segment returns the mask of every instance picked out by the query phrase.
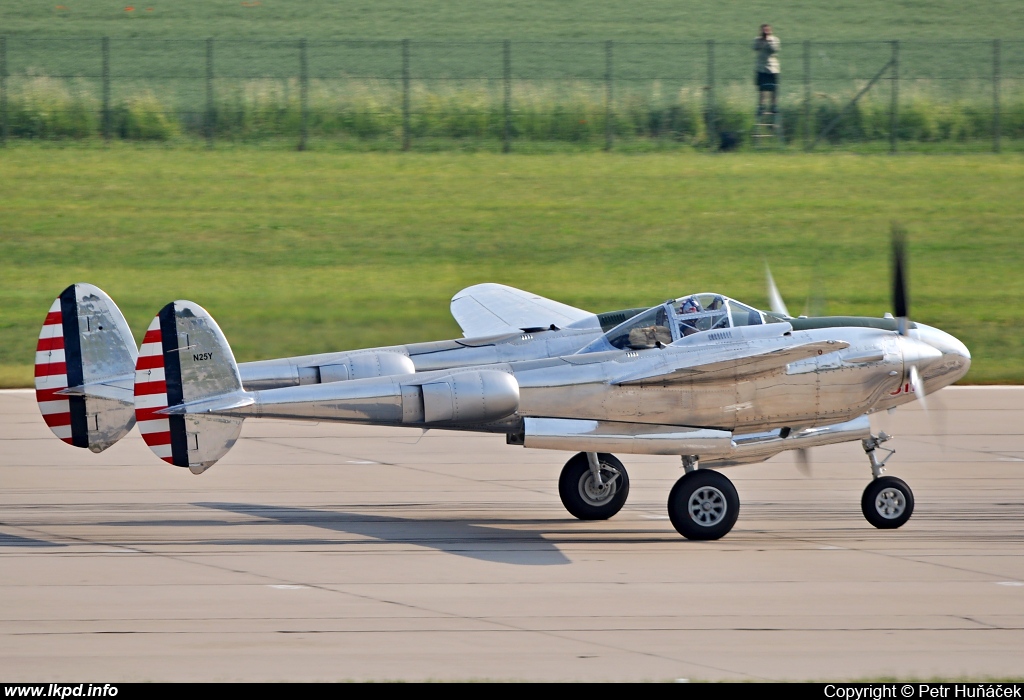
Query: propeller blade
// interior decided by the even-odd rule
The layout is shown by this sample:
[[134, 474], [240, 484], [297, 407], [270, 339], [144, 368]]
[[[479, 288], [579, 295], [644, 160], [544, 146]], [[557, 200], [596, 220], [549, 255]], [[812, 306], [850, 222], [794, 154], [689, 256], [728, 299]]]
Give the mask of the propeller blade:
[[909, 316], [909, 297], [907, 287], [906, 231], [899, 225], [895, 223], [892, 226], [893, 291], [893, 312], [899, 321], [899, 331], [901, 335], [906, 335]]
[[786, 306], [776, 285], [766, 260], [765, 267], [767, 282], [767, 288], [770, 307], [772, 312], [789, 317], [790, 315]]
[[947, 447], [946, 434], [947, 436], [947, 421], [948, 411], [946, 407], [941, 393], [937, 393], [929, 398], [929, 402], [931, 407], [928, 411], [929, 422], [933, 433], [937, 439], [937, 443], [942, 451], [945, 452]]
[[804, 306], [804, 315], [810, 317], [819, 317], [828, 315], [828, 310], [827, 301], [820, 286], [816, 284], [814, 290], [809, 294]]
[[795, 450], [796, 463], [798, 471], [805, 477], [811, 477], [811, 465], [809, 457], [809, 448], [799, 448]]
[[916, 399], [920, 403], [923, 410], [927, 411], [927, 406], [926, 395], [923, 383], [921, 379], [916, 365], [911, 365], [909, 381], [915, 394]]

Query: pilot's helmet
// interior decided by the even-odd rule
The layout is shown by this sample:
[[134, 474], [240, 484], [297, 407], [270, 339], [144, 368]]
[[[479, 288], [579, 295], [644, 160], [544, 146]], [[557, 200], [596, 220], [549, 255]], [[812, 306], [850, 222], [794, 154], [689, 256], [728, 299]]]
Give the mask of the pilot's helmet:
[[700, 312], [701, 310], [699, 303], [693, 298], [691, 297], [684, 300], [680, 308], [680, 314], [688, 314]]

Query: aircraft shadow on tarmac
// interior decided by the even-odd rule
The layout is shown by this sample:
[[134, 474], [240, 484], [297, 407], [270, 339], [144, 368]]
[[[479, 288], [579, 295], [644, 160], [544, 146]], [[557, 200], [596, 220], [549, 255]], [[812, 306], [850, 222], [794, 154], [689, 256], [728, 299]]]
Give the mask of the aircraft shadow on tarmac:
[[28, 538], [4, 533], [0, 533], [0, 547], [32, 547], [36, 548], [43, 547], [62, 547], [67, 546], [64, 544], [51, 542], [32, 538]]
[[[314, 527], [334, 532], [371, 538], [391, 544], [405, 544], [431, 548], [455, 555], [487, 561], [521, 565], [563, 565], [571, 562], [555, 545], [544, 538], [541, 532], [497, 528], [455, 520], [433, 521], [338, 511], [239, 503], [200, 502], [193, 505], [246, 516], [262, 518], [273, 523]], [[248, 545], [272, 544], [341, 545], [352, 543], [335, 538], [301, 539], [268, 537], [226, 540], [220, 539], [215, 544]]]

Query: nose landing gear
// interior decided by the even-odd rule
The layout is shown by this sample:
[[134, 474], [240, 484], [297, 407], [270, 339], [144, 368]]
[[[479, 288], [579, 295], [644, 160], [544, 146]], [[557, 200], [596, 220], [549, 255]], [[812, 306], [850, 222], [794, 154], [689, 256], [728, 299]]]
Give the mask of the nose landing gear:
[[913, 493], [908, 485], [900, 479], [890, 476], [883, 476], [885, 463], [896, 451], [880, 448], [889, 453], [879, 462], [874, 451], [892, 437], [881, 431], [878, 436], [872, 436], [861, 441], [871, 464], [873, 480], [864, 490], [861, 501], [862, 513], [869, 523], [880, 529], [892, 529], [899, 528], [908, 521], [913, 512], [915, 503]]

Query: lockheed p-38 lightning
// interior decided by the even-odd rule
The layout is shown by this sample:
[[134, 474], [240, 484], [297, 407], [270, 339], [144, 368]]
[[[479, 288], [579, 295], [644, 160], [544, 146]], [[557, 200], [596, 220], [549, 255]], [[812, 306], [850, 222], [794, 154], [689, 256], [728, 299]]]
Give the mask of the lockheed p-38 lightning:
[[915, 503], [911, 489], [900, 479], [883, 475], [885, 461], [878, 452], [887, 434], [872, 434], [867, 415], [916, 400], [960, 379], [970, 367], [970, 352], [955, 336], [908, 319], [900, 255], [896, 256], [895, 317], [790, 317], [771, 283], [772, 311], [762, 311], [718, 293], [690, 294], [650, 307], [595, 314], [499, 284], [475, 285], [456, 294], [450, 306], [465, 338], [237, 364], [221, 328], [201, 306], [183, 299], [166, 305], [154, 318], [138, 351], [123, 316], [109, 296], [91, 284], [72, 284], [54, 301], [39, 337], [36, 358], [36, 396], [47, 426], [66, 443], [99, 452], [118, 441], [137, 423], [147, 445], [164, 461], [200, 474], [225, 455], [238, 438], [244, 419], [296, 419], [504, 434], [511, 445], [578, 452], [562, 468], [558, 491], [565, 508], [576, 518], [598, 520], [614, 516], [628, 499], [629, 475], [615, 453], [680, 456], [685, 472], [669, 493], [668, 513], [676, 530], [689, 539], [718, 539], [730, 531], [739, 515], [739, 497], [730, 479], [713, 468], [764, 461], [781, 452], [847, 441], [861, 441], [873, 477], [862, 494], [862, 513], [875, 528], [898, 528], [910, 518]]

